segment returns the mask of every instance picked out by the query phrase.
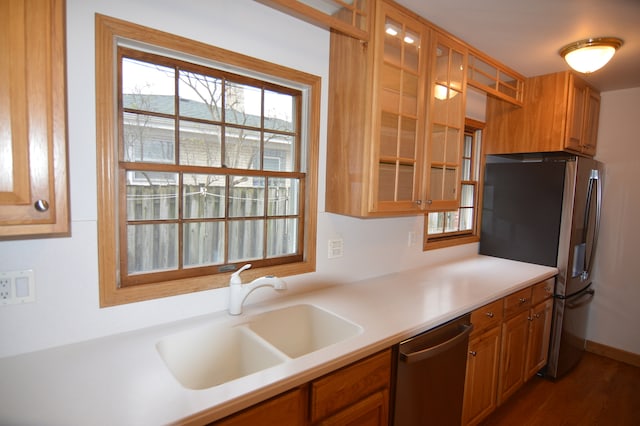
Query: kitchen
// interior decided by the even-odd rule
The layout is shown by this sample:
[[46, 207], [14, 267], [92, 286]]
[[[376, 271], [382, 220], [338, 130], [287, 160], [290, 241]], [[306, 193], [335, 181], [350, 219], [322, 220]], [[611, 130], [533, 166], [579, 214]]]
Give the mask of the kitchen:
[[[95, 129], [94, 14], [101, 13], [198, 40], [321, 76], [323, 80], [318, 187], [318, 253], [315, 273], [286, 278], [291, 293], [302, 292], [322, 282], [352, 283], [420, 266], [427, 266], [476, 255], [477, 243], [424, 252], [419, 245], [407, 246], [407, 234], [413, 231], [422, 234], [422, 217], [360, 220], [324, 212], [325, 198], [326, 140], [329, 40], [328, 32], [249, 0], [232, 2], [216, 2], [212, 15], [226, 17], [215, 21], [201, 12], [212, 6], [207, 2], [184, 3], [177, 11], [170, 2], [91, 2], [71, 1], [67, 2], [67, 31], [70, 189], [72, 228], [71, 238], [0, 241], [0, 271], [31, 269], [35, 271], [36, 303], [0, 307], [0, 356], [6, 357], [167, 323], [227, 309], [227, 289], [220, 289], [102, 309], [98, 308], [96, 217]], [[635, 154], [640, 154], [633, 134], [634, 112], [640, 104], [640, 88], [635, 86], [602, 93], [602, 99], [597, 158], [607, 165], [601, 236], [594, 278], [598, 283], [598, 296], [593, 303], [588, 331], [590, 341], [634, 354], [640, 354], [640, 341], [633, 327], [620, 327], [619, 324], [638, 324], [640, 319], [635, 303], [640, 297], [640, 287], [632, 274], [635, 242], [640, 235], [639, 226], [634, 220], [640, 197], [632, 184], [639, 176]], [[325, 254], [327, 240], [338, 238], [344, 240], [344, 256], [329, 260]], [[279, 296], [273, 292], [254, 293], [248, 304]], [[265, 31], [264, 22], [273, 23]]]

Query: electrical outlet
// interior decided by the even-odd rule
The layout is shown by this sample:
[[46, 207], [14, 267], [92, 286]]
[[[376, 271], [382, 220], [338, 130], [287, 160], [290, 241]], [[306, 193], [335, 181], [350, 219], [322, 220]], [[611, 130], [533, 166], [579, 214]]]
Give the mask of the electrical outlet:
[[328, 241], [328, 257], [329, 259], [342, 257], [344, 253], [343, 239], [331, 239], [329, 240]]
[[35, 283], [33, 270], [22, 270], [16, 271], [0, 272], [0, 304], [4, 305], [28, 303], [35, 301]]
[[2, 302], [3, 303], [11, 298], [11, 281], [9, 278], [5, 277], [0, 277], [0, 302]]

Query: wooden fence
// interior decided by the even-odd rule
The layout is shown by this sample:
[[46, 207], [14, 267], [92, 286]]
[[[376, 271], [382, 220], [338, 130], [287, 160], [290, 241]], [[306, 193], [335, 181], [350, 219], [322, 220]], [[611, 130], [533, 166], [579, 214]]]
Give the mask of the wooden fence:
[[[128, 263], [129, 273], [136, 273], [176, 269], [178, 265], [179, 247], [178, 201], [182, 198], [183, 240], [183, 267], [192, 267], [245, 261], [296, 253], [298, 232], [298, 191], [287, 186], [269, 187], [269, 201], [265, 208], [265, 189], [261, 187], [238, 187], [232, 188], [227, 201], [223, 187], [215, 186], [206, 187], [195, 185], [184, 187], [184, 197], [178, 197], [177, 185], [130, 185], [127, 189], [127, 209], [130, 223], [128, 227]], [[163, 223], [147, 223], [158, 220], [167, 221]], [[227, 246], [225, 248], [225, 233], [228, 233]], [[225, 219], [225, 209], [228, 201], [228, 212]]]

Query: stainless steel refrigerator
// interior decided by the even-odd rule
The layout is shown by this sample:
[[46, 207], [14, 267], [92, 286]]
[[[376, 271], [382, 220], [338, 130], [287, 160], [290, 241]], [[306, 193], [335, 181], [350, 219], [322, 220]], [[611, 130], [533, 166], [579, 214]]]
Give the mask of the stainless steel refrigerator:
[[552, 332], [548, 365], [542, 373], [553, 378], [559, 378], [578, 363], [584, 351], [589, 306], [595, 293], [591, 275], [594, 259], [599, 226], [602, 195], [602, 164], [593, 159], [563, 154], [528, 154], [505, 156], [487, 156], [484, 179], [481, 236], [479, 253], [488, 255], [556, 267], [560, 270], [555, 287]]

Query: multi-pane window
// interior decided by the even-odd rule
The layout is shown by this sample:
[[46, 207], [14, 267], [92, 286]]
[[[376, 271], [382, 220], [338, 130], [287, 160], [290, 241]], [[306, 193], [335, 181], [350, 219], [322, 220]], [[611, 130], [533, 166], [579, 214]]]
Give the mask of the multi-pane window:
[[242, 275], [247, 281], [264, 275], [290, 276], [314, 271], [317, 215], [317, 188], [321, 77], [172, 34], [102, 15], [96, 15], [96, 123], [98, 244], [100, 307], [111, 306], [227, 286], [232, 272], [249, 262], [253, 267]]
[[121, 284], [128, 285], [155, 281], [155, 274], [179, 277], [233, 270], [237, 263], [251, 262], [255, 265], [293, 262], [300, 259], [303, 234], [302, 204], [305, 174], [300, 171], [300, 91], [260, 80], [120, 46], [118, 54], [120, 68], [119, 93], [119, 153], [121, 220], [120, 250]]
[[467, 124], [464, 135], [461, 163], [461, 188], [459, 208], [455, 210], [431, 212], [426, 215], [425, 226], [426, 230], [425, 249], [431, 245], [442, 246], [442, 242], [447, 241], [447, 246], [457, 242], [468, 242], [469, 237], [475, 238], [477, 234], [478, 190], [478, 185], [480, 177], [480, 154], [481, 132], [477, 124], [473, 125]]

